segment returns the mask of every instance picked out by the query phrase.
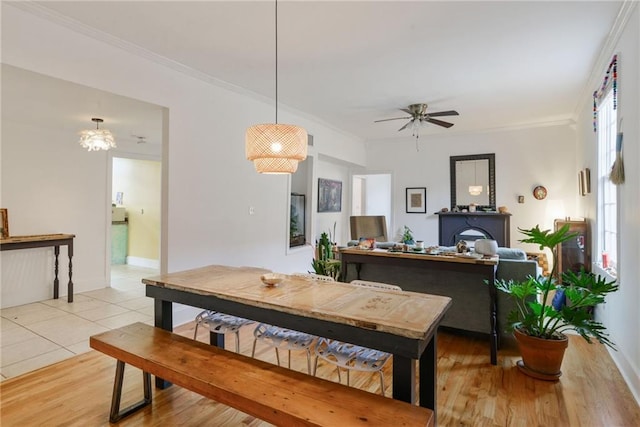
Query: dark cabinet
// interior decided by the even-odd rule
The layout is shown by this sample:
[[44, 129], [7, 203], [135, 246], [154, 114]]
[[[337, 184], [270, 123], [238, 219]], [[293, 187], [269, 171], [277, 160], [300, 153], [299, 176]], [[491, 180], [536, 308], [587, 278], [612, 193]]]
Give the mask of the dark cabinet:
[[557, 249], [558, 263], [557, 271], [558, 277], [561, 277], [561, 273], [568, 270], [576, 272], [583, 268], [587, 271], [591, 271], [590, 235], [587, 220], [567, 220], [555, 219], [554, 224], [555, 230], [558, 230], [565, 225], [569, 225], [569, 231], [573, 233], [578, 233], [576, 236], [560, 244]]

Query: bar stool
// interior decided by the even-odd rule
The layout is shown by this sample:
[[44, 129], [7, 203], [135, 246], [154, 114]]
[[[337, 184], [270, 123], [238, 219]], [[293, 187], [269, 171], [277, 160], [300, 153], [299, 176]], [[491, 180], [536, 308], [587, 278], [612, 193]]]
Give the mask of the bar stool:
[[195, 319], [196, 326], [195, 324], [194, 341], [197, 337], [198, 327], [202, 325], [207, 327], [212, 332], [220, 334], [234, 334], [236, 338], [236, 353], [240, 353], [239, 331], [242, 326], [254, 323], [254, 321], [239, 317], [215, 311], [205, 310], [198, 314]]
[[[288, 350], [288, 368], [291, 369], [291, 351], [306, 351], [308, 372], [311, 376], [312, 371], [311, 366], [311, 347], [318, 338], [313, 335], [280, 327], [261, 323], [254, 329], [254, 339], [252, 351], [252, 357], [254, 357], [257, 342], [260, 341], [275, 348], [277, 363], [280, 367], [279, 349]], [[294, 273], [293, 276], [309, 279], [332, 282], [335, 280], [332, 277], [320, 275], [313, 273]]]
[[[319, 338], [315, 346], [315, 353], [316, 357], [314, 369], [314, 376], [317, 370], [318, 357], [336, 366], [338, 374], [338, 380], [341, 381], [340, 369], [343, 368], [347, 370], [347, 386], [350, 382], [349, 373], [352, 370], [371, 372], [378, 372], [380, 379], [381, 393], [384, 397], [384, 377], [382, 369], [391, 356], [389, 353], [336, 340], [324, 338]], [[349, 283], [356, 286], [360, 286], [398, 291], [402, 290], [399, 286], [382, 283], [359, 280], [355, 280]]]

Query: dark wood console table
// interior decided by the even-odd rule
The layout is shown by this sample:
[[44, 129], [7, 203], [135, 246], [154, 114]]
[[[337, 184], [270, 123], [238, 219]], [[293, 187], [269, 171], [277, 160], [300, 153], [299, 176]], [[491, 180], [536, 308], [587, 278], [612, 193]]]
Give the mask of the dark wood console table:
[[0, 239], [0, 251], [11, 250], [36, 248], [47, 247], [54, 247], [55, 262], [54, 267], [54, 299], [59, 299], [59, 281], [58, 276], [59, 266], [58, 257], [59, 259], [60, 246], [68, 246], [69, 270], [68, 292], [67, 299], [69, 303], [73, 302], [72, 262], [73, 252], [73, 240], [76, 236], [72, 234], [49, 234], [47, 235], [13, 236], [5, 239]]
[[420, 253], [390, 252], [382, 249], [366, 250], [351, 248], [341, 249], [342, 272], [343, 280], [347, 282], [356, 279], [368, 280], [388, 283], [400, 286], [403, 290], [451, 297], [453, 303], [442, 322], [442, 326], [489, 335], [490, 345], [490, 359], [492, 364], [497, 364], [497, 350], [499, 343], [499, 335], [497, 331], [497, 312], [498, 308], [497, 293], [494, 283], [498, 258], [478, 259], [458, 256], [432, 255]]

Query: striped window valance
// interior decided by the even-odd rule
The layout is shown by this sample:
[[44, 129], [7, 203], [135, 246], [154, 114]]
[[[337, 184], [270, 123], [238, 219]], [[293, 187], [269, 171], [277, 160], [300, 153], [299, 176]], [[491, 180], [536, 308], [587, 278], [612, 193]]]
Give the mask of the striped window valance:
[[618, 56], [614, 55], [608, 67], [601, 87], [593, 92], [593, 128], [595, 133], [597, 130], [597, 119], [598, 103], [610, 85], [612, 85], [613, 97], [613, 109], [617, 109], [617, 68]]

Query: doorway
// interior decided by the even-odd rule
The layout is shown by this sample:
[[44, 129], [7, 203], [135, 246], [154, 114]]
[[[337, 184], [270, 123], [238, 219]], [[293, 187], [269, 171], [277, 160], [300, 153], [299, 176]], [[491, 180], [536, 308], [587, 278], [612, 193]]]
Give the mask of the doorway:
[[392, 213], [392, 175], [389, 173], [369, 173], [365, 174], [354, 174], [352, 177], [352, 188], [351, 215], [384, 215], [386, 220], [387, 230], [394, 230], [391, 226], [393, 222]]
[[161, 228], [162, 166], [159, 160], [146, 158], [118, 157], [115, 153], [112, 162], [112, 221], [110, 233], [111, 245], [111, 265], [128, 265], [148, 268], [159, 270], [161, 246], [160, 244]]

